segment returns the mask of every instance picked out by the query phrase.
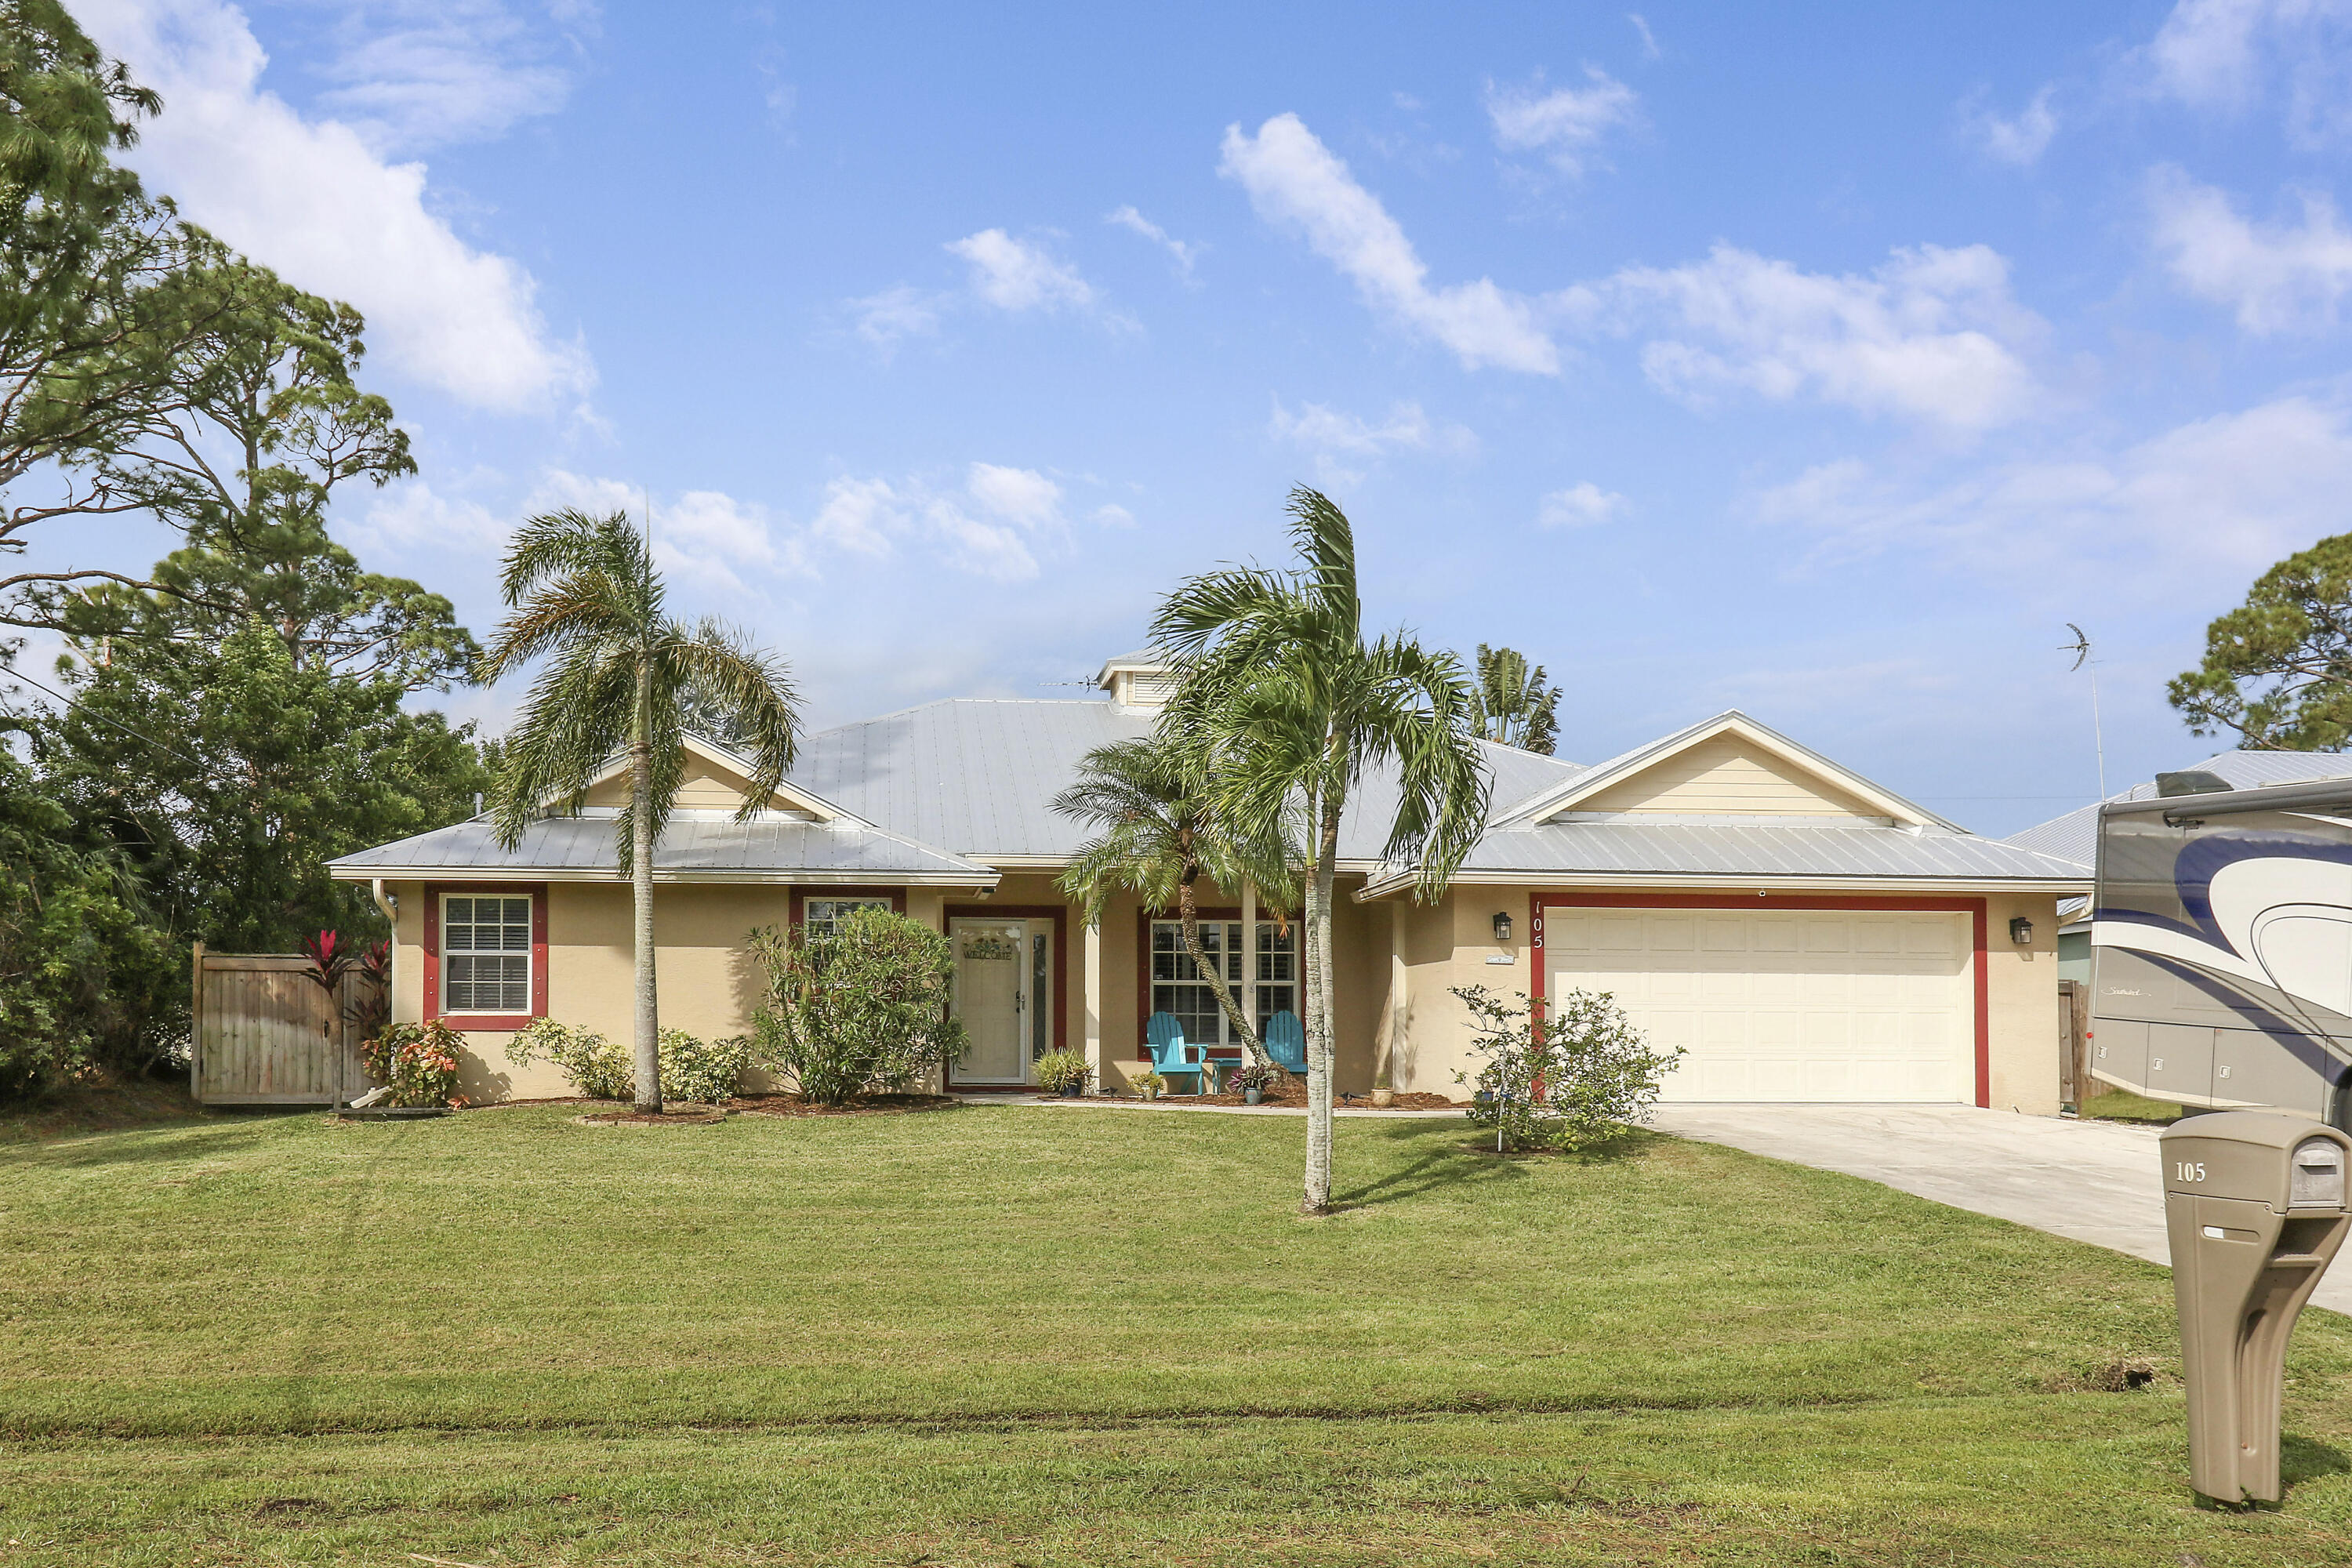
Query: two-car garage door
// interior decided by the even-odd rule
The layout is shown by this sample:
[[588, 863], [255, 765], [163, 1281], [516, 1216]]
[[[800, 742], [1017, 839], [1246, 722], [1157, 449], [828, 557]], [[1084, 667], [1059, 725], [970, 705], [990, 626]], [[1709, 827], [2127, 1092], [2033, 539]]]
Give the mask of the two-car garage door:
[[1611, 992], [1655, 1045], [1687, 1050], [1661, 1096], [1671, 1101], [1954, 1102], [1974, 1098], [1974, 1000], [1971, 919], [1967, 914], [1916, 911], [1585, 909], [1553, 907], [1545, 918], [1546, 981], [1555, 997], [1571, 988]]

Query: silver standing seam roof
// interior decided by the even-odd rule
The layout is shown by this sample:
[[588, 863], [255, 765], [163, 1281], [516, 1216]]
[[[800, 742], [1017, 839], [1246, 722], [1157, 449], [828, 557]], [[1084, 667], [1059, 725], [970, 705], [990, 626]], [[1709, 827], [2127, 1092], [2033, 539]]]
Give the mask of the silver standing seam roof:
[[[2232, 750], [2189, 765], [2189, 769], [2213, 773], [2236, 789], [2352, 777], [2352, 755], [2330, 752]], [[2100, 802], [2092, 803], [2008, 837], [2003, 842], [2073, 862], [2088, 871], [2095, 861]], [[2154, 799], [2158, 788], [2151, 780], [2109, 797], [2116, 802]]]
[[[723, 881], [731, 879], [856, 882], [873, 881], [988, 885], [996, 879], [992, 869], [845, 816], [822, 823], [780, 816], [744, 822], [673, 817], [654, 856], [656, 878], [664, 880]], [[535, 879], [590, 879], [619, 877], [614, 816], [549, 816], [531, 823], [511, 851], [498, 844], [491, 823], [480, 817], [337, 859], [330, 868], [346, 879], [415, 874], [489, 873]]]

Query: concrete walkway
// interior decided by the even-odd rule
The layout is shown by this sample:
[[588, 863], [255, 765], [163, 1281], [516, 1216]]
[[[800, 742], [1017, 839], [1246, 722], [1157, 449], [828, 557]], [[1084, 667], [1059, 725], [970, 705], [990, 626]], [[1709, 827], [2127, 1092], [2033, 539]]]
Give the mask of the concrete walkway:
[[[1030, 1094], [970, 1093], [951, 1096], [964, 1103], [979, 1105], [1006, 1105], [1055, 1109], [1167, 1113], [1218, 1114], [1254, 1117], [1306, 1117], [1304, 1107], [1247, 1106], [1176, 1103], [1165, 1100], [1148, 1102], [1138, 1100], [1103, 1096], [1067, 1098]], [[1465, 1116], [1462, 1108], [1423, 1110], [1341, 1107], [1334, 1107], [1333, 1117], [1395, 1120], [1433, 1119], [1460, 1120]]]
[[[1676, 1105], [1658, 1107], [1651, 1124], [1663, 1131], [1874, 1181], [1933, 1201], [2000, 1218], [2168, 1266], [2158, 1129], [2120, 1123], [2035, 1117], [1966, 1107], [1812, 1105]], [[2331, 1268], [2312, 1303], [2352, 1314], [2352, 1264]]]

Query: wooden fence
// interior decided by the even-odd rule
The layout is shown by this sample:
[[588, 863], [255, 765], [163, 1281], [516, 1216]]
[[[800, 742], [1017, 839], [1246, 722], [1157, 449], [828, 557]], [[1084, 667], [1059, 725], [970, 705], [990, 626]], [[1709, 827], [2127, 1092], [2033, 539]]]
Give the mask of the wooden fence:
[[308, 975], [308, 960], [293, 956], [210, 953], [199, 942], [194, 956], [191, 1093], [201, 1104], [327, 1105], [365, 1091], [368, 1082], [357, 1053], [358, 1040], [342, 1015], [356, 1000], [362, 978], [347, 974], [333, 1000]]

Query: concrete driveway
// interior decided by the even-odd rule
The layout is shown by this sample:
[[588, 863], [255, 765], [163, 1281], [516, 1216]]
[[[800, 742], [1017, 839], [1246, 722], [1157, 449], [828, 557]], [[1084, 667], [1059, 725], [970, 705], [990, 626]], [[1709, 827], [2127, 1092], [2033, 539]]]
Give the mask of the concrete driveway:
[[[1663, 1131], [1874, 1181], [1925, 1198], [2007, 1220], [2169, 1266], [2157, 1129], [2110, 1122], [2045, 1118], [1957, 1106], [1754, 1105], [1676, 1105], [1658, 1107], [1651, 1123]], [[2313, 1304], [2352, 1314], [2352, 1262], [2333, 1267], [2313, 1298]]]

